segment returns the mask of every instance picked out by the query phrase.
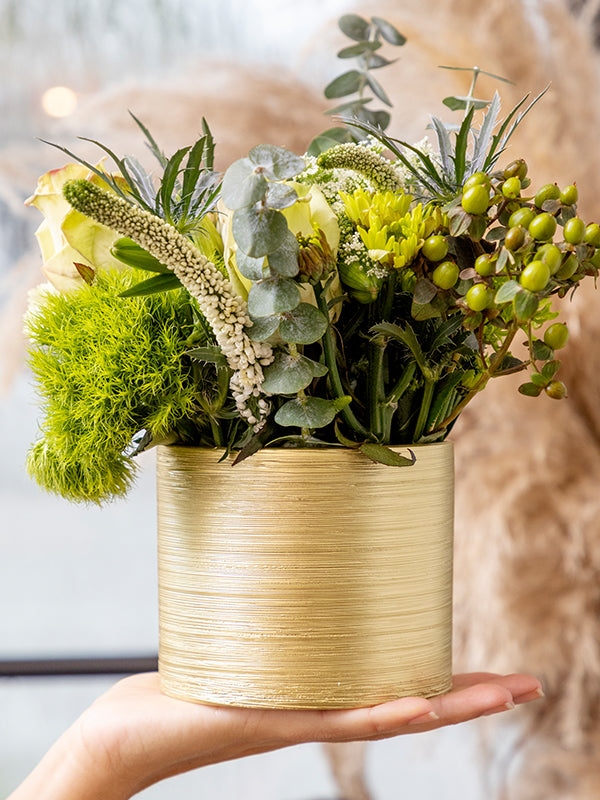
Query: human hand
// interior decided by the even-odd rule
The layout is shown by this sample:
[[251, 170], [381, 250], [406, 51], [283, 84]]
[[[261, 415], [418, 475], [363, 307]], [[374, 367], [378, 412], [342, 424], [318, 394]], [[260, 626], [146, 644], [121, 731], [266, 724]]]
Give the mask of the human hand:
[[[106, 800], [124, 800], [158, 781], [201, 766], [310, 741], [333, 742], [382, 739], [402, 734], [432, 730], [508, 709], [542, 696], [541, 686], [537, 678], [522, 674], [503, 676], [487, 673], [457, 675], [450, 693], [429, 699], [404, 698], [369, 708], [319, 711], [246, 709], [203, 705], [176, 700], [160, 693], [158, 673], [148, 673], [128, 677], [118, 682], [86, 710], [9, 800], [28, 800], [42, 796], [47, 800], [91, 800], [101, 796]], [[52, 788], [47, 778], [50, 774], [53, 779]]]

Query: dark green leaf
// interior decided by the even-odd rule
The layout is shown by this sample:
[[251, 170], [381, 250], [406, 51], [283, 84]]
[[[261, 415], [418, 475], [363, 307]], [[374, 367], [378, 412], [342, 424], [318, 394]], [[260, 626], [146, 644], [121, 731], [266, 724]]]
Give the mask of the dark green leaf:
[[390, 44], [397, 46], [401, 46], [405, 44], [407, 40], [405, 36], [400, 33], [393, 25], [381, 17], [373, 16], [371, 21], [374, 23], [384, 39], [386, 41]]
[[369, 38], [370, 25], [368, 21], [361, 17], [355, 14], [348, 14], [341, 16], [338, 22], [338, 26], [343, 33], [350, 38], [357, 41], [362, 41]]
[[263, 209], [259, 207], [237, 209], [234, 213], [232, 223], [232, 232], [238, 247], [248, 255], [254, 258], [267, 255], [280, 247], [288, 230], [286, 219], [281, 212], [270, 209]]
[[352, 94], [358, 91], [364, 79], [364, 74], [356, 70], [351, 70], [339, 76], [329, 83], [324, 90], [324, 94], [327, 99], [342, 97]]
[[457, 237], [465, 234], [468, 230], [471, 223], [472, 217], [460, 207], [455, 207], [448, 213], [449, 225], [449, 229], [451, 236]]
[[410, 453], [410, 457], [403, 456], [385, 445], [369, 442], [365, 442], [359, 447], [360, 451], [374, 462], [383, 464], [389, 466], [410, 466], [414, 465], [416, 458], [413, 452], [407, 448], [408, 452]]
[[455, 166], [455, 176], [457, 185], [462, 185], [464, 177], [467, 155], [468, 142], [475, 108], [472, 105], [464, 118], [456, 137], [454, 162]]
[[168, 220], [171, 216], [171, 206], [173, 193], [176, 185], [180, 169], [181, 162], [190, 149], [190, 146], [178, 149], [173, 156], [169, 159], [164, 171], [159, 192], [160, 199], [163, 211]]
[[196, 361], [207, 363], [212, 363], [221, 368], [228, 368], [228, 363], [226, 357], [218, 346], [206, 346], [202, 347], [198, 347], [185, 352], [185, 355]]
[[536, 387], [545, 388], [548, 384], [550, 379], [547, 378], [542, 374], [534, 372], [530, 376], [531, 383], [533, 383]]
[[166, 166], [168, 159], [158, 146], [150, 132], [136, 116], [130, 111], [128, 112], [143, 133], [147, 141], [146, 143], [153, 154], [157, 159], [163, 169]]
[[255, 283], [250, 289], [248, 297], [248, 312], [253, 317], [263, 317], [290, 311], [296, 308], [300, 301], [300, 292], [295, 282], [286, 278], [271, 278]]
[[369, 70], [378, 69], [388, 66], [397, 62], [397, 59], [388, 59], [378, 54], [373, 55], [368, 57], [368, 66]]
[[411, 317], [417, 321], [422, 321], [437, 318], [441, 316], [441, 311], [430, 303], [424, 304], [420, 304], [413, 301], [411, 308]]
[[513, 300], [513, 306], [516, 318], [518, 322], [525, 322], [532, 318], [537, 310], [539, 304], [538, 299], [534, 293], [522, 288], [521, 291], [516, 294]]
[[413, 294], [413, 298], [414, 302], [420, 305], [424, 305], [430, 302], [437, 293], [437, 288], [432, 282], [425, 278], [419, 278], [416, 283]]
[[484, 108], [490, 104], [490, 101], [464, 96], [450, 96], [443, 99], [442, 103], [452, 110], [462, 110], [469, 108], [479, 109]]
[[313, 305], [306, 303], [300, 303], [294, 310], [283, 315], [280, 323], [279, 330], [281, 337], [287, 342], [299, 344], [311, 344], [321, 339], [328, 327], [328, 322], [324, 315]]
[[335, 418], [337, 411], [333, 402], [322, 398], [309, 397], [293, 399], [287, 402], [278, 410], [275, 416], [275, 422], [284, 427], [293, 426], [303, 428], [321, 428], [331, 423]]
[[171, 272], [168, 274], [157, 275], [145, 281], [139, 283], [121, 293], [119, 296], [125, 298], [150, 295], [160, 292], [181, 288], [181, 284], [176, 276]]
[[123, 237], [115, 241], [111, 249], [111, 253], [115, 258], [128, 266], [153, 272], [166, 274], [170, 272], [169, 268], [157, 259], [135, 242], [127, 237]]
[[235, 210], [249, 207], [262, 200], [268, 190], [268, 183], [262, 174], [257, 174], [254, 166], [248, 158], [236, 160], [225, 173], [221, 189], [223, 201], [229, 209]]
[[542, 374], [548, 381], [552, 379], [558, 371], [560, 367], [561, 363], [559, 360], [553, 360], [547, 362], [542, 368]]
[[383, 110], [376, 110], [378, 111], [372, 112], [373, 124], [383, 130], [387, 128], [389, 124], [391, 119], [391, 115], [387, 111]]
[[536, 397], [539, 396], [542, 391], [542, 387], [538, 386], [531, 382], [522, 384], [518, 388], [518, 392], [526, 396]]
[[306, 163], [303, 158], [284, 148], [273, 145], [260, 144], [256, 146], [249, 151], [248, 158], [255, 167], [260, 169], [265, 176], [271, 180], [282, 180], [289, 179], [297, 175], [306, 168]]
[[545, 361], [551, 357], [553, 352], [551, 348], [546, 345], [542, 340], [536, 339], [533, 343], [533, 356], [535, 360]]

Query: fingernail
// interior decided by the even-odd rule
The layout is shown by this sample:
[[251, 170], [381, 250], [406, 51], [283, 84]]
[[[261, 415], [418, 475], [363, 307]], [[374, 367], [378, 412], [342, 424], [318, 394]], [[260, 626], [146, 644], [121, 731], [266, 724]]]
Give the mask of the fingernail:
[[504, 709], [507, 710], [512, 710], [516, 708], [516, 706], [514, 702], [509, 701], [504, 704]]
[[515, 703], [509, 701], [485, 712], [484, 712], [482, 716], [488, 716], [507, 711], [515, 709]]
[[538, 687], [535, 691], [535, 695], [538, 697], [545, 697], [545, 693], [542, 687]]
[[439, 720], [439, 716], [435, 712], [431, 711], [426, 714], [421, 715], [412, 720], [407, 724], [414, 725], [426, 723], [434, 721]]

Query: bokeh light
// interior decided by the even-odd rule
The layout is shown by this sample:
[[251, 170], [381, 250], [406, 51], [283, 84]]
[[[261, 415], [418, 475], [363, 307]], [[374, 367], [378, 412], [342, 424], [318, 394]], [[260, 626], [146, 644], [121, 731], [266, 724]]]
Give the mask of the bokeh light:
[[76, 93], [68, 87], [62, 86], [55, 86], [46, 90], [42, 96], [41, 103], [43, 109], [48, 116], [59, 118], [68, 116], [74, 112], [78, 102]]

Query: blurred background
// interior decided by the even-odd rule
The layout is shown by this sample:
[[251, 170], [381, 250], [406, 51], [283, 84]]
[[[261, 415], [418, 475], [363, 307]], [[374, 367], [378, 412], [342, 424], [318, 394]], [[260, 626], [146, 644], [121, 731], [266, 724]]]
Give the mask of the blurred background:
[[[26, 290], [40, 280], [40, 260], [32, 236], [41, 219], [36, 210], [22, 206], [40, 173], [63, 164], [67, 158], [38, 139], [63, 143], [89, 158], [96, 151], [87, 143], [75, 142], [78, 134], [99, 139], [122, 154], [141, 151], [128, 108], [147, 122], [166, 151], [192, 141], [204, 113], [212, 124], [223, 165], [263, 139], [301, 149], [329, 121], [321, 119], [323, 85], [342, 70], [336, 59], [335, 19], [358, 5], [340, 0], [159, 0], [56, 0], [49, 5], [38, 0], [0, 0], [0, 276], [1, 350], [0, 443], [0, 659], [136, 655], [154, 654], [157, 648], [154, 482], [152, 455], [143, 458], [139, 482], [128, 499], [101, 509], [74, 506], [45, 494], [29, 481], [23, 466], [28, 447], [36, 435], [36, 406], [23, 358], [19, 319], [26, 303]], [[491, 797], [498, 788], [515, 735], [509, 723], [488, 742], [496, 757], [492, 765], [483, 760], [482, 723], [369, 745], [366, 778], [375, 800], [392, 800], [404, 795], [425, 800], [473, 800]], [[5, 796], [34, 765], [50, 744], [114, 678], [0, 678], [0, 796]], [[219, 797], [223, 800], [332, 800], [340, 795], [320, 746], [305, 746], [204, 769], [146, 790], [141, 796], [151, 798]], [[408, 69], [436, 59], [426, 52], [428, 38], [443, 33], [449, 13], [464, 14], [468, 3], [448, 2], [449, 12], [443, 12], [436, 1], [420, 3], [421, 23], [406, 12], [409, 43], [400, 55], [401, 67]], [[435, 96], [440, 99], [440, 77], [430, 67], [422, 86], [411, 84], [412, 114], [399, 105], [398, 115], [408, 128], [405, 137], [419, 139]], [[535, 8], [567, 4], [523, 2], [532, 41], [543, 42], [549, 28]], [[472, 65], [464, 22], [451, 57], [464, 66]], [[596, 9], [581, 1], [568, 6], [593, 35]], [[534, 82], [543, 85], [549, 71], [538, 64]], [[394, 3], [372, 4], [371, 12], [384, 14]], [[510, 65], [517, 76], [525, 67], [516, 59]], [[519, 96], [532, 87], [522, 81], [515, 91]], [[410, 51], [414, 40], [421, 51]]]

